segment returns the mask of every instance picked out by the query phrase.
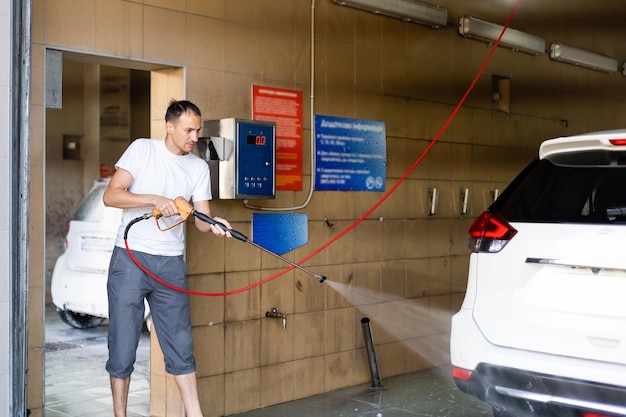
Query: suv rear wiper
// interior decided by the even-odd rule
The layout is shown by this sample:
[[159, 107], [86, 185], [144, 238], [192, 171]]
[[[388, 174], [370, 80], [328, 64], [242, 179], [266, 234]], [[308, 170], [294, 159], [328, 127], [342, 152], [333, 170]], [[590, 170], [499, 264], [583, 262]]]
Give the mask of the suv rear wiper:
[[626, 207], [608, 207], [606, 210], [607, 219], [610, 221], [614, 221], [617, 217], [626, 217]]

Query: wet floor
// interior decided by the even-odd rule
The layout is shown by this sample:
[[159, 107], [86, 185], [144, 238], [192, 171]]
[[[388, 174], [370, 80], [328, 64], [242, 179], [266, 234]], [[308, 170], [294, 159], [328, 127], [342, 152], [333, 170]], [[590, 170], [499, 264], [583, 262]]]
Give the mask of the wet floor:
[[392, 417], [465, 417], [490, 416], [492, 411], [487, 406], [459, 392], [452, 381], [449, 368], [437, 368], [431, 370], [418, 372], [390, 378], [383, 380], [383, 390], [373, 390], [366, 384], [319, 395], [304, 399], [238, 414], [237, 417]]
[[[486, 405], [459, 392], [452, 381], [449, 367], [443, 367], [394, 377], [382, 380], [383, 390], [373, 390], [366, 384], [339, 390], [299, 400], [234, 415], [233, 417], [436, 417], [474, 417], [491, 415], [491, 410]], [[108, 375], [104, 369], [107, 356], [106, 341], [107, 325], [88, 330], [76, 330], [61, 322], [52, 305], [46, 308], [45, 417], [109, 417], [113, 415]], [[128, 417], [149, 417], [149, 334], [144, 333], [139, 346], [136, 366], [131, 383], [129, 397]]]
[[[109, 417], [113, 416], [108, 374], [104, 368], [108, 355], [106, 339], [108, 328], [105, 324], [93, 329], [81, 330], [75, 329], [63, 323], [53, 307], [50, 303], [46, 308], [45, 378], [45, 417]], [[135, 368], [131, 381], [129, 396], [128, 417], [142, 417], [149, 416], [149, 334], [145, 331], [140, 340]]]

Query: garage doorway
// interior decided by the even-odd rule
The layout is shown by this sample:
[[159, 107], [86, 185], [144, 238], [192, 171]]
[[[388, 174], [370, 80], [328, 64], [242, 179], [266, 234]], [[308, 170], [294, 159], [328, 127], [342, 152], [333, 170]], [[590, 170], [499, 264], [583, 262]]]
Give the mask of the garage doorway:
[[[93, 328], [88, 326], [89, 321], [63, 321], [56, 311], [50, 292], [52, 276], [56, 261], [64, 251], [68, 223], [77, 211], [83, 198], [97, 180], [112, 175], [114, 164], [133, 138], [141, 137], [164, 138], [163, 113], [169, 99], [183, 97], [182, 69], [61, 51], [63, 57], [60, 72], [62, 98], [55, 108], [46, 108], [46, 161], [45, 184], [46, 206], [46, 315], [44, 373], [46, 415], [85, 416], [85, 407], [101, 404], [104, 416], [111, 413], [108, 375], [104, 369], [106, 358], [106, 333], [109, 325], [106, 319]], [[141, 410], [149, 409], [150, 377], [150, 336], [145, 335], [139, 345], [137, 370], [133, 376], [129, 401], [129, 415], [150, 415]]]

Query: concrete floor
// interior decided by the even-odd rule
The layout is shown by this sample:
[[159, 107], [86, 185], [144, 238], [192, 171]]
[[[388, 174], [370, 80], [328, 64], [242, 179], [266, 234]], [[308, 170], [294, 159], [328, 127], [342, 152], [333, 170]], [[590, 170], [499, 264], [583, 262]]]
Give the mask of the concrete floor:
[[361, 385], [315, 396], [300, 400], [238, 414], [235, 417], [400, 417], [466, 417], [491, 416], [491, 409], [484, 404], [465, 395], [456, 389], [451, 379], [450, 369], [445, 367], [398, 376], [383, 380], [383, 390], [373, 390], [367, 385]]
[[[382, 390], [373, 390], [366, 384], [327, 393], [299, 400], [238, 414], [233, 417], [467, 417], [488, 416], [492, 413], [486, 405], [459, 392], [452, 381], [449, 367], [444, 367], [385, 379]], [[91, 330], [76, 330], [62, 323], [53, 306], [46, 307], [45, 404], [45, 417], [97, 417], [112, 416], [112, 406], [108, 375], [104, 369], [107, 356], [106, 340], [107, 326], [103, 325]], [[149, 336], [146, 332], [140, 342], [135, 370], [130, 387], [128, 417], [149, 417]]]

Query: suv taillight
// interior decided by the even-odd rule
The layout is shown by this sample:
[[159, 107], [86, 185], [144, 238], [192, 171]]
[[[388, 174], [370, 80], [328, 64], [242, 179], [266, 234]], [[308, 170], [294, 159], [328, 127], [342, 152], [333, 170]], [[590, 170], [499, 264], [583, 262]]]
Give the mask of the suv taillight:
[[481, 252], [494, 253], [501, 251], [504, 247], [514, 236], [518, 232], [501, 215], [495, 212], [484, 211], [473, 223], [469, 230], [469, 234], [468, 245], [471, 251], [475, 253]]
[[452, 367], [453, 378], [461, 380], [466, 381], [470, 379], [472, 374], [472, 371], [457, 367]]

